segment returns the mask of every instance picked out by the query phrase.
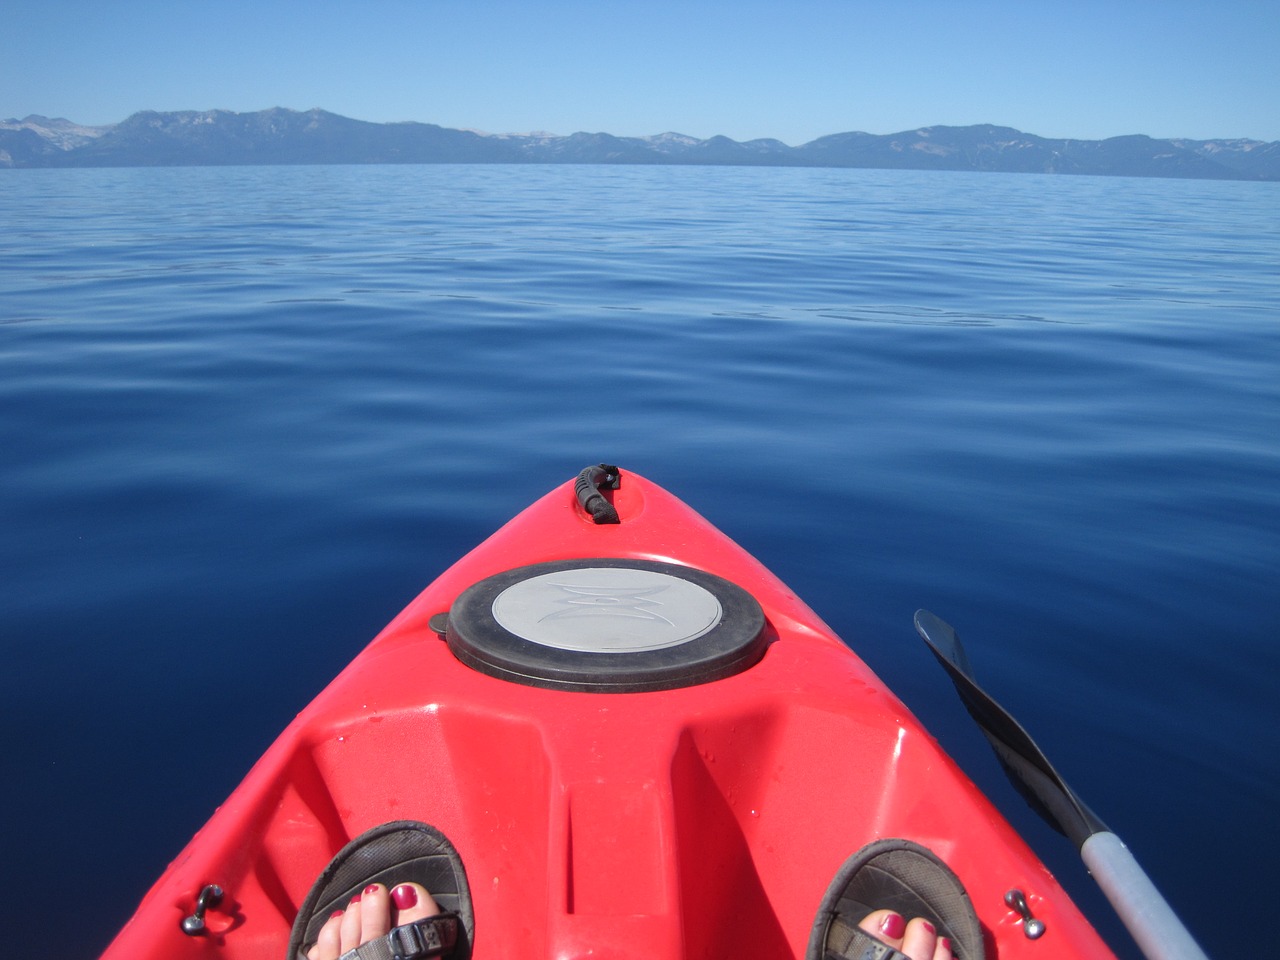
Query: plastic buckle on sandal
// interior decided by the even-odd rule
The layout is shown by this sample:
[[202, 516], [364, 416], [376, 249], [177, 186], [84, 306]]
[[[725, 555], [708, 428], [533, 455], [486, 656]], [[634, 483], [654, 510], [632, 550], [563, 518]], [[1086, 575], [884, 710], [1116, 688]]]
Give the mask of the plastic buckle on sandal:
[[437, 954], [441, 947], [439, 932], [433, 924], [427, 925], [425, 930], [418, 923], [394, 928], [389, 935], [389, 944], [394, 960], [415, 960]]
[[393, 960], [413, 960], [440, 955], [455, 945], [457, 937], [457, 914], [440, 914], [411, 924], [394, 928], [387, 936]]

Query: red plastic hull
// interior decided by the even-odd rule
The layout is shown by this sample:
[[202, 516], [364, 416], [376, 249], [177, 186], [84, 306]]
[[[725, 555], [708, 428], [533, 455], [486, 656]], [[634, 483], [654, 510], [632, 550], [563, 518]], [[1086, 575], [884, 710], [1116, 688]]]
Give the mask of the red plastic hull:
[[[760, 564], [675, 497], [631, 472], [613, 498], [624, 522], [595, 526], [578, 507], [571, 482], [553, 490], [448, 570], [407, 607], [290, 725], [158, 881], [103, 956], [112, 960], [213, 957], [282, 959], [297, 906], [328, 859], [352, 837], [381, 822], [411, 818], [434, 824], [452, 839], [466, 863], [474, 900], [477, 960], [489, 958], [803, 958], [818, 901], [846, 856], [877, 837], [909, 837], [935, 850], [963, 879], [986, 930], [990, 958], [1110, 957], [1110, 952], [1041, 863], [908, 711], [814, 613]], [[710, 571], [750, 591], [764, 608], [770, 645], [761, 662], [728, 679], [659, 693], [587, 693], [522, 686], [463, 667], [428, 624], [467, 586], [499, 571], [546, 560], [602, 556], [662, 560]], [[221, 884], [228, 899], [208, 916], [209, 934], [189, 938], [179, 927], [206, 883]], [[1049, 932], [1030, 942], [1002, 897], [1011, 886], [1023, 889]]]

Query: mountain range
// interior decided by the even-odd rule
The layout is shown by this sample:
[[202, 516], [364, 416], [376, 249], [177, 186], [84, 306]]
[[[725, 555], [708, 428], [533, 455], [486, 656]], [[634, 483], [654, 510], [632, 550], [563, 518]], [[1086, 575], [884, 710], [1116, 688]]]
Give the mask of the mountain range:
[[1280, 141], [1157, 139], [1137, 134], [1100, 140], [1051, 139], [995, 125], [933, 126], [885, 135], [854, 132], [833, 134], [793, 147], [771, 138], [739, 142], [722, 136], [700, 139], [672, 132], [645, 137], [618, 137], [606, 133], [542, 134], [488, 134], [418, 122], [370, 123], [315, 109], [304, 112], [277, 108], [245, 114], [226, 111], [138, 112], [115, 126], [88, 126], [37, 116], [0, 121], [0, 168], [310, 164], [447, 163], [638, 164], [788, 166], [1040, 173], [1280, 181]]

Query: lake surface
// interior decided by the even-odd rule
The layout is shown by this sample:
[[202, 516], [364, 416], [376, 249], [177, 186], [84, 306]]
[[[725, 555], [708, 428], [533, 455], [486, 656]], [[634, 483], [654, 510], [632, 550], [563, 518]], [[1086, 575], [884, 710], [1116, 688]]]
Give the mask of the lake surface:
[[5, 914], [26, 918], [0, 954], [43, 957], [56, 930], [68, 956], [96, 956], [157, 876], [294, 714], [430, 579], [522, 507], [591, 462], [611, 460], [666, 485], [764, 561], [863, 655], [1009, 816], [1125, 957], [1136, 955], [1069, 847], [1021, 804], [910, 624], [913, 610], [926, 606], [958, 627], [980, 679], [1029, 729], [1073, 786], [1127, 842], [1211, 952], [1274, 904], [1280, 829], [1280, 202], [1275, 184], [864, 171], [706, 168], [404, 166], [18, 171], [0, 174], [0, 694]]

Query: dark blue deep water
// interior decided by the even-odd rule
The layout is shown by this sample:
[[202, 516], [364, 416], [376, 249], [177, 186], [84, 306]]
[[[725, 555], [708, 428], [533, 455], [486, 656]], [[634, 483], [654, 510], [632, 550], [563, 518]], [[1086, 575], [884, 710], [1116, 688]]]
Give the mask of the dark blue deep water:
[[996, 800], [1122, 951], [1133, 952], [1068, 846], [1024, 809], [910, 625], [922, 605], [956, 624], [985, 685], [1028, 726], [1079, 793], [1124, 837], [1211, 951], [1225, 954], [1246, 921], [1273, 914], [1280, 835], [1280, 200], [1274, 184], [891, 172], [690, 168], [405, 166], [3, 172], [0, 178], [0, 801], [4, 915], [23, 916], [0, 955], [94, 957], [155, 878], [291, 717], [434, 575], [530, 501], [592, 461], [613, 460], [671, 488], [773, 568], [864, 656]]

